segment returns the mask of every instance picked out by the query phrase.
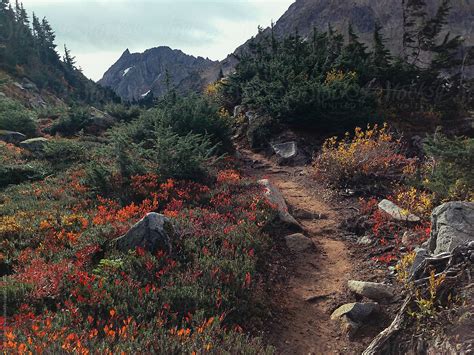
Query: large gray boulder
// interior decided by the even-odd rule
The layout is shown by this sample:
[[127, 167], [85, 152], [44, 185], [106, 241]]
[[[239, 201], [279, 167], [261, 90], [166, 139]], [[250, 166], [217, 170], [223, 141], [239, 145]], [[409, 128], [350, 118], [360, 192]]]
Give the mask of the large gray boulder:
[[23, 134], [19, 132], [10, 131], [6, 130], [0, 130], [0, 141], [4, 141], [4, 142], [13, 144], [17, 144], [25, 140], [26, 136]]
[[20, 144], [21, 147], [26, 149], [34, 153], [39, 153], [43, 152], [45, 148], [49, 141], [49, 140], [43, 137], [36, 137], [38, 138], [34, 138], [22, 141]]
[[348, 316], [352, 321], [360, 323], [366, 321], [374, 312], [378, 312], [380, 308], [377, 302], [369, 302], [367, 303], [351, 303], [345, 304], [336, 309], [332, 314], [331, 317], [332, 320], [336, 320], [340, 319], [344, 316]]
[[279, 189], [275, 186], [267, 179], [258, 180], [258, 184], [264, 187], [264, 194], [267, 201], [277, 209], [280, 221], [289, 226], [301, 230], [303, 229], [296, 219], [288, 212], [288, 208], [284, 198], [282, 194]]
[[127, 252], [129, 250], [133, 250], [140, 247], [152, 253], [159, 251], [171, 252], [171, 239], [174, 233], [173, 225], [169, 219], [163, 215], [153, 212], [148, 214], [141, 220], [134, 225], [125, 235], [114, 240], [112, 243], [117, 249], [123, 252]]
[[429, 249], [432, 253], [437, 254], [453, 251], [457, 246], [474, 240], [474, 203], [470, 202], [461, 202], [449, 202], [441, 205], [434, 209], [431, 216], [431, 233], [429, 241]]
[[106, 130], [111, 127], [117, 122], [115, 118], [107, 113], [97, 109], [91, 106], [90, 113], [90, 122], [86, 130], [89, 134], [97, 134], [101, 132]]
[[420, 218], [417, 216], [406, 211], [402, 209], [392, 202], [384, 198], [378, 205], [379, 210], [383, 211], [393, 219], [398, 221], [411, 222], [419, 222]]
[[297, 144], [294, 140], [290, 142], [280, 143], [271, 145], [273, 150], [278, 157], [282, 159], [289, 159], [294, 158], [298, 155], [298, 151]]

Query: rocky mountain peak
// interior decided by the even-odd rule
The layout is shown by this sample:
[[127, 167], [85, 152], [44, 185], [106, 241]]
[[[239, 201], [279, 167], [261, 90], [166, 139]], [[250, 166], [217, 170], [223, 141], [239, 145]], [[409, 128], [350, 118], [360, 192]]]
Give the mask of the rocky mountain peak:
[[211, 71], [213, 74], [218, 63], [201, 57], [195, 57], [184, 53], [180, 50], [173, 49], [166, 46], [161, 46], [148, 49], [142, 53], [131, 53], [127, 48], [123, 53], [116, 63], [107, 71], [99, 82], [100, 85], [113, 89], [122, 99], [130, 101], [134, 100], [138, 100], [146, 96], [150, 93], [157, 97], [163, 95], [167, 89], [166, 81], [170, 80], [171, 86], [176, 88], [180, 92], [187, 92], [199, 90], [208, 82], [202, 74]]

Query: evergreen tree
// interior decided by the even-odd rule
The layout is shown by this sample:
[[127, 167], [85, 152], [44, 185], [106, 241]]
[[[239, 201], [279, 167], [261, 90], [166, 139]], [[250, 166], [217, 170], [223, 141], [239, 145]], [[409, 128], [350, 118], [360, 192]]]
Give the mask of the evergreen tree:
[[414, 64], [418, 62], [421, 50], [420, 43], [420, 29], [426, 21], [427, 14], [425, 8], [426, 8], [426, 4], [425, 0], [402, 0], [403, 20], [403, 51], [405, 60]]
[[68, 49], [66, 45], [64, 45], [64, 52], [63, 61], [66, 66], [67, 69], [71, 71], [77, 70], [76, 69], [75, 63], [76, 65], [75, 57], [71, 55], [71, 53], [69, 49]]
[[382, 26], [378, 23], [376, 23], [374, 32], [373, 37], [372, 65], [376, 69], [377, 75], [379, 75], [387, 70], [390, 66], [392, 59], [390, 52], [385, 45], [385, 40], [381, 32]]

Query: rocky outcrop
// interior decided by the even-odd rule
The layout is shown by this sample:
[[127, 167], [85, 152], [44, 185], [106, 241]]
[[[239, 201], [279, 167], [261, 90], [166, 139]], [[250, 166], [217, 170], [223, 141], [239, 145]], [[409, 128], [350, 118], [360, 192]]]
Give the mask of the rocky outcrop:
[[272, 144], [271, 146], [274, 152], [279, 158], [284, 159], [291, 159], [296, 157], [298, 153], [297, 143], [295, 141], [291, 141], [291, 142], [280, 143], [276, 144]]
[[457, 246], [474, 240], [474, 203], [470, 202], [449, 202], [435, 208], [432, 213], [431, 218], [432, 228], [429, 243], [429, 249], [432, 253], [436, 254], [453, 251]]
[[350, 291], [367, 298], [377, 301], [381, 301], [388, 300], [392, 299], [394, 295], [394, 291], [392, 286], [384, 284], [379, 283], [359, 281], [353, 280], [348, 280], [348, 287]]
[[194, 57], [186, 54], [179, 50], [173, 50], [167, 46], [149, 49], [142, 53], [132, 53], [127, 49], [117, 61], [104, 75], [98, 83], [115, 91], [118, 96], [127, 101], [144, 99], [150, 92], [156, 97], [162, 96], [168, 89], [168, 79], [170, 85], [176, 88], [178, 92], [187, 93], [200, 90], [207, 84], [217, 79], [219, 71], [219, 63], [200, 57]]
[[4, 141], [4, 142], [13, 144], [17, 144], [25, 140], [27, 138], [24, 134], [17, 132], [5, 130], [0, 130], [0, 141]]
[[359, 303], [351, 303], [345, 304], [336, 309], [331, 315], [331, 319], [334, 320], [341, 319], [345, 315], [349, 317], [352, 321], [357, 322], [363, 322], [367, 320], [369, 316], [371, 316], [373, 312], [378, 312], [380, 308], [377, 302], [373, 302], [363, 303]]
[[112, 244], [115, 248], [123, 252], [136, 249], [138, 247], [142, 248], [152, 253], [156, 253], [158, 251], [163, 251], [170, 253], [172, 248], [171, 241], [174, 231], [171, 221], [166, 217], [157, 213], [149, 213], [141, 220], [134, 225], [125, 235], [114, 240]]
[[90, 122], [86, 129], [87, 133], [94, 134], [98, 134], [110, 128], [118, 121], [113, 117], [105, 112], [104, 112], [93, 107], [91, 107], [90, 112]]
[[38, 138], [34, 138], [23, 141], [20, 144], [21, 147], [26, 149], [34, 153], [40, 153], [42, 152], [49, 141], [47, 138], [41, 137], [36, 137]]
[[291, 214], [289, 213], [287, 205], [283, 196], [279, 189], [275, 186], [267, 179], [258, 180], [258, 184], [265, 188], [264, 194], [267, 200], [271, 205], [275, 207], [278, 212], [279, 219], [283, 223], [298, 230], [302, 230], [301, 226]]

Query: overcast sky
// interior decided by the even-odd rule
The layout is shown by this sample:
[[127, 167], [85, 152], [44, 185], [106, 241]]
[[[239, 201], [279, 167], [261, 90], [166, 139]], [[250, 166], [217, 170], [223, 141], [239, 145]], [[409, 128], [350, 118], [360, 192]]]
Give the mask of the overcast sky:
[[47, 17], [55, 31], [58, 48], [61, 54], [66, 43], [87, 76], [95, 80], [100, 79], [105, 71], [115, 62], [127, 47], [132, 52], [141, 52], [148, 48], [165, 45], [192, 55], [207, 57], [214, 60], [220, 60], [257, 32], [257, 25], [268, 27], [272, 20], [276, 21], [295, 0], [23, 0], [24, 5], [29, 13], [34, 12], [39, 17]]

